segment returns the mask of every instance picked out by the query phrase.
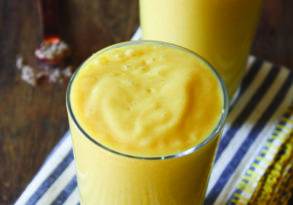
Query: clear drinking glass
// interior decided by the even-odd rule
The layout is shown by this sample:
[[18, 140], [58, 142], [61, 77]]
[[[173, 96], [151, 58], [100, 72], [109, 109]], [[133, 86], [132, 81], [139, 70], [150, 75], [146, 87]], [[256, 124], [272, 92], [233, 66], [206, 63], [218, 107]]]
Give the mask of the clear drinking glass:
[[262, 0], [140, 0], [140, 21], [143, 35], [143, 39], [164, 41], [176, 44], [190, 49], [202, 56], [215, 67], [223, 78], [227, 88], [230, 97], [232, 97], [238, 87], [245, 70], [248, 56], [255, 31], [261, 10]]
[[101, 54], [107, 50], [119, 47], [125, 47], [136, 44], [152, 43], [167, 46], [187, 52], [192, 54], [196, 60], [204, 64], [207, 68], [211, 69], [218, 79], [220, 88], [223, 94], [223, 106], [221, 116], [219, 122], [213, 129], [212, 133], [208, 136], [199, 144], [178, 154], [154, 157], [144, 157], [125, 154], [104, 145], [97, 141], [94, 137], [89, 135], [85, 129], [81, 126], [72, 109], [71, 102], [71, 90], [72, 86], [75, 82], [75, 77], [82, 68], [83, 70], [83, 64], [76, 72], [69, 83], [66, 100], [75, 158], [77, 173], [78, 185], [81, 197], [81, 204], [92, 205], [112, 205], [116, 204], [123, 205], [162, 204], [164, 205], [199, 204], [203, 203], [203, 201], [215, 153], [227, 113], [228, 107], [228, 99], [225, 87], [223, 82], [215, 70], [203, 59], [198, 55], [187, 49], [167, 43], [147, 41], [134, 41], [114, 45], [99, 51], [97, 55]]

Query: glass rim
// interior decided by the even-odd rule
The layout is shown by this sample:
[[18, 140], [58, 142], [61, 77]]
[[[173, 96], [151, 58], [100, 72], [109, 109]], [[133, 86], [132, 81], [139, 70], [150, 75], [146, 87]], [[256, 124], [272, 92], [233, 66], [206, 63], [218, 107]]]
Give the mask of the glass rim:
[[[82, 135], [93, 143], [100, 148], [104, 149], [104, 150], [123, 157], [132, 158], [142, 160], [162, 160], [182, 157], [193, 153], [203, 147], [215, 138], [220, 132], [223, 127], [228, 113], [229, 103], [228, 93], [223, 80], [220, 75], [212, 65], [200, 55], [193, 51], [184, 47], [170, 43], [161, 41], [149, 40], [137, 40], [133, 41], [127, 41], [115, 44], [104, 48], [98, 51], [84, 61], [74, 73], [71, 78], [68, 84], [66, 92], [66, 104], [68, 115], [70, 116], [78, 130], [82, 133]], [[103, 144], [99, 142], [86, 132], [75, 117], [71, 104], [70, 100], [70, 96], [72, 85], [76, 76], [83, 66], [88, 61], [95, 56], [114, 48], [118, 48], [131, 45], [138, 45], [140, 44], [147, 44], [160, 45], [173, 48], [178, 49], [191, 54], [208, 67], [216, 77], [219, 82], [223, 96], [223, 105], [222, 109], [221, 116], [215, 127], [205, 139], [192, 147], [178, 153], [165, 155], [151, 156], [143, 156], [128, 154], [114, 149]]]

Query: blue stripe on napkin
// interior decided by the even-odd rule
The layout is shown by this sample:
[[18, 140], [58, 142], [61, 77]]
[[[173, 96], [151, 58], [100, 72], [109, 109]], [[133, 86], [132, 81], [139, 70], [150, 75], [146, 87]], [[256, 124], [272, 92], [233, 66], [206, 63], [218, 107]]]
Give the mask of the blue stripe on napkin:
[[73, 160], [73, 152], [71, 149], [69, 152], [63, 160], [59, 163], [55, 169], [42, 184], [38, 187], [36, 192], [30, 197], [27, 203], [28, 204], [35, 204], [46, 192], [49, 188], [57, 179], [61, 174], [68, 166]]
[[77, 182], [76, 177], [75, 175], [66, 186], [64, 189], [57, 197], [57, 198], [51, 203], [55, 205], [59, 205], [63, 204], [73, 191], [77, 186]]
[[262, 66], [263, 62], [263, 61], [259, 59], [255, 59], [255, 60], [244, 77], [241, 84], [240, 88], [239, 95], [242, 95], [246, 90], [250, 84], [252, 82], [259, 71], [261, 69], [258, 69]]
[[256, 92], [249, 103], [246, 106], [242, 112], [238, 117], [233, 123], [230, 128], [222, 138], [220, 143], [219, 146], [216, 157], [216, 163], [223, 151], [229, 144], [231, 140], [250, 115], [253, 110], [253, 108], [257, 106], [261, 99], [265, 94], [271, 84], [276, 77], [279, 71], [279, 69], [275, 68], [276, 69], [273, 68], [267, 76], [262, 84]]
[[[259, 135], [259, 134], [262, 130], [267, 122], [269, 120], [276, 110], [281, 103], [280, 99], [283, 99], [288, 92], [292, 81], [291, 75], [288, 75], [287, 79], [286, 80], [281, 88], [271, 103], [261, 117], [254, 126], [245, 140], [240, 147], [240, 148], [235, 154], [233, 158], [225, 169], [220, 178], [217, 182], [216, 184], [208, 195], [206, 201], [207, 204], [213, 204], [219, 194], [222, 190], [222, 187], [224, 187], [231, 176], [241, 161], [243, 157], [249, 149], [252, 144]], [[267, 82], [264, 82], [264, 84], [267, 84]]]

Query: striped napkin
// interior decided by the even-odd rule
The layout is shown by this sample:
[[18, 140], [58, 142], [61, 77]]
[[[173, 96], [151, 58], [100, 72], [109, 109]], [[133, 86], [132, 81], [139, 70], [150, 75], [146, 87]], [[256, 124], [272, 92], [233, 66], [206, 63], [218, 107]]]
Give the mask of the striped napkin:
[[[219, 146], [214, 165], [210, 179], [205, 204], [247, 204], [251, 202], [259, 183], [266, 172], [273, 162], [275, 157], [280, 150], [282, 146], [289, 138], [293, 128], [292, 103], [293, 90], [292, 87], [293, 73], [288, 69], [284, 67], [274, 65], [268, 62], [252, 57], [250, 57], [246, 74], [239, 89], [239, 92], [231, 107]], [[21, 205], [25, 204], [30, 205], [38, 204], [43, 205], [55, 204], [57, 205], [61, 204], [70, 205], [79, 204], [79, 197], [77, 186], [70, 133], [68, 132], [55, 147], [47, 158], [38, 172], [16, 202], [15, 205]], [[141, 36], [139, 30], [132, 39], [135, 40]]]

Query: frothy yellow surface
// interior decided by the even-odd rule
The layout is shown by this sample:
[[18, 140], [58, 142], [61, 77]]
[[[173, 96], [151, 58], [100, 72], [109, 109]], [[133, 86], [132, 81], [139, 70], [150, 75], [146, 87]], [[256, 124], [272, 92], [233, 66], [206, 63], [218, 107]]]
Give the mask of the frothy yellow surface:
[[223, 96], [218, 79], [206, 64], [190, 53], [180, 49], [152, 43], [144, 43], [109, 49], [94, 55], [82, 65], [75, 78], [70, 92], [71, 104], [74, 115], [81, 127], [93, 138], [98, 142], [109, 148], [123, 153], [140, 156], [160, 156], [178, 153], [194, 146], [202, 141], [212, 132], [219, 120], [223, 107]]

